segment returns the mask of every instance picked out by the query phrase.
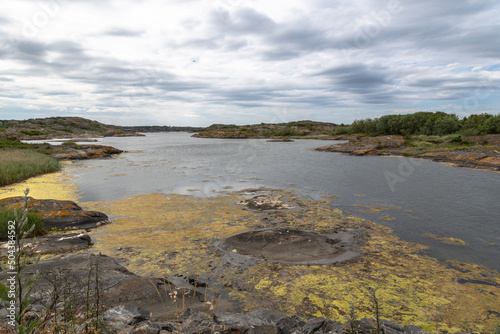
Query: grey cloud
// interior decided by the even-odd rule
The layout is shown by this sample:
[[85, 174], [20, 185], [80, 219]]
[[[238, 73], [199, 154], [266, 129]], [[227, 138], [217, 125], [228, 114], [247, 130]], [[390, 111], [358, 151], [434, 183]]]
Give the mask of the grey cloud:
[[71, 41], [59, 41], [48, 45], [47, 50], [58, 52], [63, 54], [72, 55], [80, 55], [84, 54], [84, 50], [81, 45]]
[[382, 68], [375, 68], [363, 64], [335, 67], [317, 74], [320, 76], [325, 76], [334, 82], [337, 88], [344, 89], [348, 91], [353, 91], [359, 93], [364, 93], [368, 91], [376, 90], [380, 89], [381, 85], [389, 84], [391, 82], [388, 78], [387, 70]]
[[273, 48], [269, 48], [271, 49], [264, 50], [261, 54], [263, 59], [270, 61], [276, 61], [287, 60], [299, 57], [301, 54], [301, 52], [297, 50], [290, 49], [290, 48], [285, 49]]
[[142, 31], [132, 30], [124, 28], [113, 28], [103, 33], [106, 35], [121, 37], [138, 37], [144, 34], [144, 32]]
[[63, 91], [49, 91], [41, 93], [46, 96], [59, 96], [68, 95], [72, 95], [72, 93], [71, 92]]
[[215, 39], [205, 38], [196, 38], [180, 44], [176, 46], [183, 47], [188, 46], [196, 48], [205, 49], [215, 49], [220, 48], [220, 42]]
[[211, 12], [210, 21], [213, 27], [222, 34], [266, 34], [272, 32], [276, 26], [275, 22], [265, 15], [258, 12], [253, 9], [247, 8], [241, 8], [232, 13], [225, 10], [218, 10]]
[[46, 45], [40, 43], [28, 41], [20, 42], [17, 46], [17, 50], [26, 55], [38, 57], [44, 55], [46, 51]]
[[0, 16], [0, 24], [6, 24], [11, 22], [10, 20], [2, 16]]

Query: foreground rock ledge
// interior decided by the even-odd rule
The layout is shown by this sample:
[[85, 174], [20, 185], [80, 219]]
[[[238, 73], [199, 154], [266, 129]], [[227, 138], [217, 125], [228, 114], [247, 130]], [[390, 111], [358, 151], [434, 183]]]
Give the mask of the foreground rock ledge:
[[[42, 219], [45, 228], [49, 229], [53, 228], [62, 229], [86, 229], [98, 227], [109, 222], [108, 216], [103, 213], [95, 211], [87, 211], [82, 209], [79, 205], [72, 201], [66, 200], [42, 199], [35, 199], [29, 196], [27, 208], [39, 215]], [[25, 199], [21, 196], [0, 199], [0, 208], [4, 207], [7, 209], [14, 209], [21, 210]]]
[[[93, 282], [89, 282], [89, 270], [98, 270], [99, 284], [103, 298], [102, 302], [105, 308], [104, 318], [110, 330], [117, 330], [121, 333], [280, 333], [286, 334], [297, 333], [344, 333], [348, 331], [354, 331], [359, 334], [372, 334], [377, 328], [377, 322], [375, 318], [357, 320], [343, 323], [322, 318], [313, 318], [306, 321], [295, 315], [286, 317], [270, 311], [256, 310], [246, 314], [231, 312], [231, 308], [223, 304], [214, 306], [206, 299], [211, 297], [204, 289], [181, 288], [164, 278], [142, 277], [136, 275], [120, 265], [112, 258], [102, 255], [73, 254], [27, 266], [23, 271], [25, 280], [38, 271], [40, 275], [31, 296], [33, 302], [32, 309], [36, 316], [43, 314], [45, 305], [54, 297], [62, 284], [71, 289], [70, 300], [75, 310], [86, 302], [87, 288], [95, 286]], [[379, 328], [383, 333], [398, 334], [422, 334], [429, 333], [415, 326], [402, 327], [391, 321], [379, 320]], [[6, 309], [0, 307], [0, 330], [4, 333], [9, 333], [8, 326], [5, 322]], [[6, 273], [0, 273], [0, 280], [6, 280]]]

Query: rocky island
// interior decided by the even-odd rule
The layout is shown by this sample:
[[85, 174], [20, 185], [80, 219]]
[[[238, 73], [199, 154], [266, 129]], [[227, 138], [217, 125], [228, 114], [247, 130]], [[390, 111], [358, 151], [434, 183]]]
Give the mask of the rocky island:
[[316, 149], [317, 151], [330, 152], [338, 152], [352, 155], [365, 156], [375, 155], [400, 156], [427, 159], [440, 162], [449, 163], [459, 167], [478, 168], [500, 171], [500, 135], [487, 135], [477, 136], [444, 138], [423, 136], [414, 136], [410, 138], [406, 138], [396, 135], [371, 137], [367, 136], [338, 136], [337, 139], [342, 140], [350, 140], [347, 142], [324, 146]]

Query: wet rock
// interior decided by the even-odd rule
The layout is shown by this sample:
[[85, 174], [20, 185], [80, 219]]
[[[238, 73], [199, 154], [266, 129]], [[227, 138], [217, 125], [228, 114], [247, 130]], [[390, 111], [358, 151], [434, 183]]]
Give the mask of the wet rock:
[[[74, 234], [55, 235], [38, 237], [34, 239], [25, 239], [25, 247], [31, 250], [31, 252], [43, 254], [50, 253], [54, 253], [69, 252], [84, 249], [90, 246], [93, 242], [89, 235], [80, 233], [72, 233]], [[0, 256], [7, 256], [8, 243], [3, 241], [0, 245]]]
[[404, 328], [396, 323], [393, 322], [388, 320], [382, 319], [380, 321], [385, 334], [400, 334], [404, 332]]
[[150, 311], [155, 318], [167, 318], [175, 315], [178, 309], [180, 304], [193, 309], [207, 311], [211, 306], [205, 303], [205, 298], [213, 298], [209, 295], [207, 296], [202, 292], [191, 289], [178, 287], [169, 281], [165, 279], [145, 277], [135, 277], [122, 282], [105, 291], [105, 295], [108, 300], [108, 305], [116, 305], [120, 303], [128, 303], [142, 307]]
[[189, 284], [190, 284], [195, 287], [207, 287], [208, 285], [209, 284], [203, 281], [200, 281], [197, 276], [198, 275], [190, 275], [189, 277], [188, 275], [188, 280]]
[[432, 333], [421, 329], [420, 327], [413, 325], [405, 325], [404, 328], [404, 334], [432, 334]]
[[291, 334], [294, 330], [299, 329], [306, 325], [306, 322], [296, 315], [291, 316], [283, 318], [277, 322], [276, 326], [279, 334]]
[[318, 331], [318, 333], [337, 333], [341, 334], [342, 332], [342, 330], [343, 324], [337, 321], [334, 321], [327, 319], [323, 325]]
[[[377, 331], [377, 323], [375, 318], [362, 318], [364, 319], [357, 320], [352, 323], [348, 322], [343, 325], [343, 331], [355, 331], [361, 334], [371, 334]], [[405, 333], [403, 327], [393, 322], [383, 319], [379, 320], [380, 329], [385, 334], [401, 334]]]
[[238, 204], [246, 206], [250, 209], [257, 210], [273, 210], [288, 209], [291, 207], [286, 204], [281, 200], [280, 201], [281, 195], [259, 195], [247, 200], [240, 201]]
[[[95, 211], [88, 211], [84, 210], [73, 201], [65, 200], [43, 199], [35, 199], [29, 196], [28, 207], [41, 217], [46, 229], [56, 228], [60, 229], [71, 228], [84, 229], [97, 227], [98, 222], [102, 224], [109, 222], [108, 217], [103, 213]], [[0, 201], [0, 206], [4, 206], [8, 209], [21, 209], [23, 205], [23, 197], [19, 196], [2, 199]]]
[[[96, 278], [95, 272], [97, 271], [103, 306], [112, 307], [123, 305], [131, 305], [145, 309], [156, 318], [161, 319], [175, 315], [178, 305], [183, 302], [185, 307], [190, 307], [197, 310], [208, 310], [211, 305], [205, 304], [205, 298], [212, 298], [194, 290], [177, 287], [165, 279], [145, 277], [140, 277], [130, 272], [110, 257], [103, 255], [72, 254], [40, 262], [36, 264], [27, 266], [23, 271], [23, 277], [27, 279], [38, 271], [40, 275], [32, 293], [32, 300], [45, 304], [54, 297], [63, 286], [70, 290], [72, 301], [76, 307], [86, 299], [86, 289], [90, 283], [94, 287]], [[0, 280], [4, 282], [7, 277], [4, 271], [0, 276]]]
[[133, 305], [122, 305], [112, 308], [105, 312], [103, 317], [107, 324], [109, 326], [115, 329], [119, 329], [124, 328], [128, 325], [132, 325], [149, 319], [149, 312]]
[[246, 333], [247, 334], [277, 334], [278, 332], [278, 330], [276, 326], [274, 325], [262, 325], [254, 327], [253, 327], [249, 329]]
[[173, 332], [174, 328], [167, 324], [162, 323], [150, 322], [143, 322], [133, 326], [125, 328], [117, 332], [117, 334], [160, 334]]
[[224, 239], [219, 245], [220, 248], [228, 252], [241, 255], [248, 255], [255, 258], [288, 263], [307, 264], [329, 264], [341, 261], [349, 260], [358, 255], [357, 253], [347, 253], [345, 248], [340, 246], [340, 239], [333, 239], [327, 236], [311, 231], [288, 228], [274, 228], [272, 229], [262, 229], [241, 233]]
[[227, 328], [232, 328], [241, 330], [248, 329], [252, 327], [260, 326], [265, 325], [273, 325], [277, 323], [282, 317], [282, 316], [272, 312], [263, 310], [258, 310], [245, 314], [234, 313], [230, 312], [220, 311], [215, 312], [214, 316], [214, 320], [220, 325], [222, 325]]
[[320, 318], [315, 318], [311, 319], [303, 326], [303, 330], [307, 333], [314, 333], [324, 325], [326, 321], [326, 319], [322, 317], [318, 317]]

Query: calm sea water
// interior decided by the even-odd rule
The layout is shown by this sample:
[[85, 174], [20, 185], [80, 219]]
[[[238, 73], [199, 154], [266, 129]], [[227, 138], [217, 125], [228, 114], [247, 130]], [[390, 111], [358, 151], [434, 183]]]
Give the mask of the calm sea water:
[[[258, 139], [246, 140], [208, 139], [193, 138], [187, 133], [155, 133], [140, 137], [112, 137], [100, 139], [100, 143], [129, 151], [114, 159], [81, 161], [71, 166], [71, 173], [76, 176], [82, 201], [115, 201], [127, 196], [157, 192], [187, 194], [199, 196], [212, 196], [223, 190], [231, 191], [259, 187], [294, 189], [307, 196], [318, 199], [325, 195], [341, 196], [331, 204], [343, 210], [393, 228], [396, 234], [408, 241], [421, 243], [430, 246], [426, 253], [441, 260], [455, 260], [481, 264], [500, 272], [500, 173], [478, 170], [455, 168], [429, 161], [394, 157], [355, 157], [334, 153], [318, 152], [311, 149], [332, 143], [331, 141], [297, 140], [291, 143], [273, 142]], [[423, 237], [427, 232], [440, 237], [454, 237], [466, 241], [470, 246], [448, 245], [429, 237]], [[360, 212], [368, 207], [387, 208], [380, 212]], [[380, 219], [388, 216], [396, 219], [392, 220]]]

